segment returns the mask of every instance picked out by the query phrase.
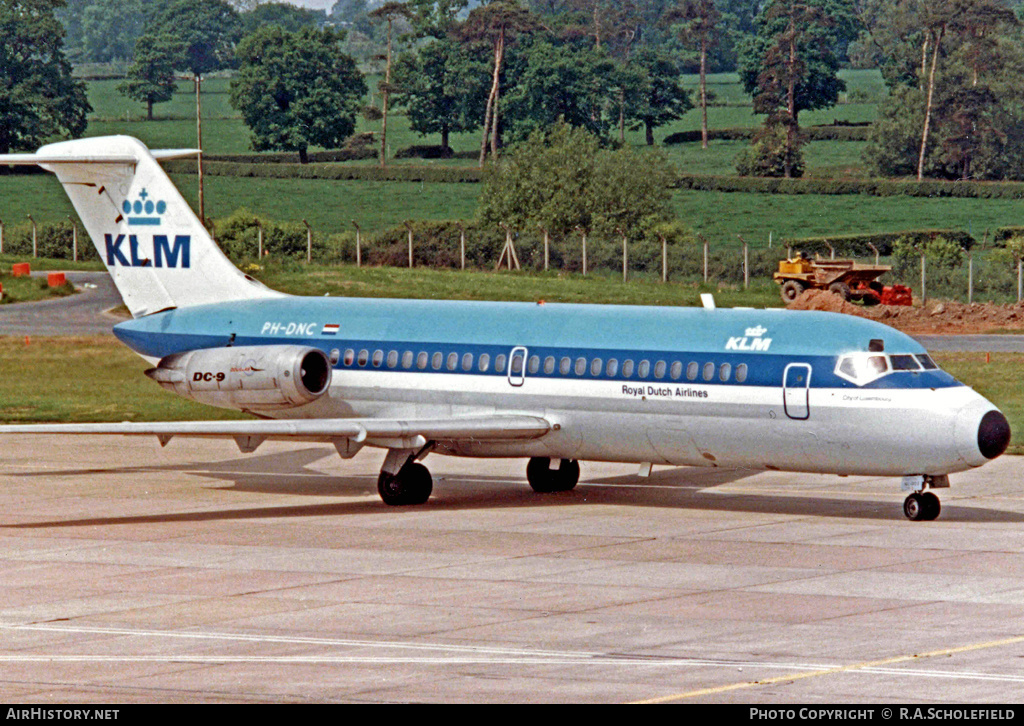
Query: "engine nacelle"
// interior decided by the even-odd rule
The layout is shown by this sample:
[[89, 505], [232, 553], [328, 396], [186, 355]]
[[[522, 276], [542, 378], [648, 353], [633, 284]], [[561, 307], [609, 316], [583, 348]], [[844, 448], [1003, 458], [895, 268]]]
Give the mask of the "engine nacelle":
[[331, 380], [332, 367], [326, 354], [319, 349], [303, 346], [250, 346], [195, 350], [164, 357], [157, 367], [146, 371], [146, 375], [179, 395], [202, 403], [221, 407], [256, 411], [277, 410], [312, 403], [327, 391]]

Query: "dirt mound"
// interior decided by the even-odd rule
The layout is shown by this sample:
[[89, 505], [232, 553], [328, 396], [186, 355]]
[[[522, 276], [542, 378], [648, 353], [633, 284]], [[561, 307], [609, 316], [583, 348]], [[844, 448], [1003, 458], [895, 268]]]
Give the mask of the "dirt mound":
[[1018, 330], [1024, 333], [1024, 304], [1019, 303], [1003, 305], [988, 303], [976, 303], [968, 304], [956, 301], [930, 301], [923, 306], [916, 300], [914, 306], [859, 306], [846, 301], [839, 296], [824, 290], [807, 290], [789, 305], [788, 309], [805, 310], [818, 310], [848, 314], [874, 319], [908, 333], [921, 334], [964, 334], [989, 332], [995, 330]]

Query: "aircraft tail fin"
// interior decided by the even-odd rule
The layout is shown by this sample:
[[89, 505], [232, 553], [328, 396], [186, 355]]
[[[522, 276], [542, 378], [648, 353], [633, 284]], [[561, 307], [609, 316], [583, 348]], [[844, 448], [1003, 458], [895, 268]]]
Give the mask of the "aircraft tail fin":
[[66, 141], [44, 146], [34, 154], [0, 155], [0, 164], [36, 164], [56, 174], [134, 318], [164, 310], [216, 302], [281, 296], [238, 270], [221, 251], [157, 161], [197, 155], [198, 149], [149, 150], [141, 141], [124, 135]]

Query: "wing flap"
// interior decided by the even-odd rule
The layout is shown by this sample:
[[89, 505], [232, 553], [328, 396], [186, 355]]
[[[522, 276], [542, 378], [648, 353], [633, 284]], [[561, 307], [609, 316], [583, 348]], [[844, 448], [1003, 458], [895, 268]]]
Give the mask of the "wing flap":
[[0, 434], [41, 434], [157, 436], [164, 444], [172, 436], [218, 438], [239, 438], [318, 441], [331, 442], [342, 439], [351, 439], [359, 443], [369, 440], [410, 439], [420, 436], [428, 440], [506, 440], [538, 438], [551, 430], [551, 423], [541, 417], [508, 415], [439, 419], [314, 419], [105, 423], [0, 425]]

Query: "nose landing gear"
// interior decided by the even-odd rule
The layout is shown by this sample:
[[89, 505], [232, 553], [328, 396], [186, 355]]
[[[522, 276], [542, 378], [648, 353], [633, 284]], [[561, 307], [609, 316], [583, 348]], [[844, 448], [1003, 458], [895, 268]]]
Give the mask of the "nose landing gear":
[[903, 477], [901, 488], [905, 491], [911, 491], [904, 501], [903, 510], [906, 517], [912, 521], [933, 521], [940, 515], [941, 507], [938, 497], [930, 490], [936, 488], [949, 488], [949, 480], [947, 475], [915, 475]]

